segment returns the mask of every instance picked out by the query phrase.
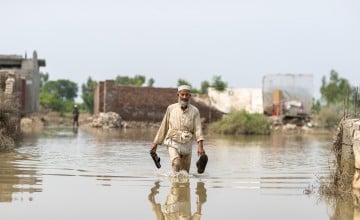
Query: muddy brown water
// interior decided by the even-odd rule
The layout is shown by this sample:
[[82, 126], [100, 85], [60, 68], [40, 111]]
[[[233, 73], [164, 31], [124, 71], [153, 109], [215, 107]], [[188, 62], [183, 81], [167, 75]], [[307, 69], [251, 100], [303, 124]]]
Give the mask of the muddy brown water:
[[[46, 129], [41, 134], [25, 136], [18, 148], [11, 152], [0, 153], [0, 215], [2, 219], [158, 219], [294, 219], [333, 219], [337, 215], [336, 204], [321, 199], [315, 194], [308, 195], [303, 192], [311, 185], [317, 187], [317, 178], [329, 175], [329, 163], [332, 159], [331, 154], [331, 134], [318, 136], [300, 135], [244, 136], [228, 137], [211, 135], [206, 137], [205, 149], [209, 157], [209, 162], [205, 173], [201, 175], [196, 174], [195, 161], [197, 157], [193, 149], [193, 161], [189, 177], [177, 178], [172, 176], [169, 162], [165, 148], [159, 145], [158, 153], [161, 158], [162, 169], [157, 170], [149, 155], [150, 143], [157, 131], [152, 129], [130, 129], [124, 130], [80, 129], [75, 132], [69, 129]], [[340, 219], [352, 219], [348, 213], [343, 213]], [[353, 210], [350, 202], [346, 209], [350, 214]]]

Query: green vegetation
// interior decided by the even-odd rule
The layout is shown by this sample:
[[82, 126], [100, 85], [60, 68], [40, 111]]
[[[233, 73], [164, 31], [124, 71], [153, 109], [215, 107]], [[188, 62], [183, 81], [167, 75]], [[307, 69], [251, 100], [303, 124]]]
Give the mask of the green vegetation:
[[224, 91], [227, 87], [227, 83], [222, 80], [220, 75], [215, 75], [213, 78], [213, 80], [211, 86], [212, 88], [213, 86], [216, 90], [220, 91]]
[[188, 85], [192, 87], [192, 85], [187, 81], [181, 78], [179, 78], [177, 82], [177, 86], [186, 85]]
[[244, 110], [240, 111], [232, 111], [227, 115], [223, 116], [221, 120], [214, 122], [210, 124], [209, 130], [217, 133], [233, 135], [244, 134], [270, 134], [270, 125], [268, 121], [267, 117], [262, 114], [256, 113], [252, 114]]
[[191, 86], [192, 90], [190, 91], [193, 93], [207, 94], [207, 89], [210, 87], [212, 87], [219, 91], [223, 91], [227, 88], [227, 84], [226, 82], [222, 80], [220, 75], [215, 75], [212, 80], [212, 84], [207, 81], [206, 80], [201, 82], [201, 86], [200, 90], [199, 90], [194, 87], [187, 81], [183, 79], [178, 79], [177, 86], [183, 85], [187, 85]]
[[133, 77], [126, 76], [122, 76], [118, 75], [115, 79], [115, 83], [119, 85], [126, 85], [139, 87], [143, 85], [145, 83], [146, 79], [146, 77], [142, 75], [136, 75]]
[[191, 88], [191, 93], [199, 93], [199, 91], [195, 88], [187, 81], [183, 79], [179, 78], [181, 79], [178, 79], [177, 86], [185, 85], [189, 85]]
[[82, 84], [82, 98], [84, 102], [84, 107], [89, 113], [93, 114], [94, 110], [94, 90], [97, 84], [97, 82], [92, 80], [92, 79], [93, 78], [89, 77], [86, 84]]
[[41, 105], [54, 111], [58, 111], [62, 114], [66, 111], [71, 111], [74, 104], [74, 100], [77, 96], [78, 87], [77, 84], [69, 80], [61, 79], [56, 81], [46, 81], [41, 88], [40, 97], [40, 103]]
[[319, 114], [319, 113], [321, 109], [321, 105], [320, 100], [315, 100], [317, 99], [313, 98], [313, 104], [312, 102], [311, 112], [314, 114]]
[[320, 89], [320, 90], [322, 97], [323, 101], [324, 99], [326, 105], [330, 105], [336, 103], [343, 103], [344, 99], [351, 93], [354, 92], [354, 89], [350, 84], [347, 79], [346, 79], [339, 77], [339, 75], [335, 70], [331, 70], [329, 79], [329, 83], [327, 80], [325, 76], [323, 76], [322, 81], [322, 85]]
[[153, 87], [153, 86], [155, 82], [156, 81], [152, 78], [150, 78], [149, 80], [148, 78], [147, 85], [149, 87]]
[[[146, 77], [142, 75], [136, 75], [133, 77], [126, 76], [122, 76], [118, 75], [115, 79], [115, 83], [119, 85], [124, 85], [131, 86], [140, 87], [144, 85], [146, 81]], [[146, 84], [149, 87], [153, 87], [155, 81], [153, 78], [149, 78]]]
[[320, 126], [326, 128], [336, 128], [341, 120], [343, 116], [343, 106], [334, 104], [332, 105], [326, 106], [321, 108], [319, 113], [318, 116], [318, 121]]
[[[344, 113], [348, 113], [351, 109], [354, 109], [354, 105], [355, 87], [351, 86], [348, 80], [341, 77], [339, 75], [335, 70], [331, 70], [330, 73], [329, 80], [324, 76], [322, 79], [322, 85], [320, 89], [321, 95], [321, 101], [315, 99], [313, 104], [312, 109], [315, 114], [318, 114], [319, 124], [321, 127], [330, 128], [336, 127], [344, 115]], [[358, 103], [355, 104], [358, 105]]]
[[207, 94], [208, 90], [209, 86], [210, 88], [210, 83], [209, 82], [205, 80], [205, 82], [204, 80], [201, 84], [200, 93], [203, 94]]

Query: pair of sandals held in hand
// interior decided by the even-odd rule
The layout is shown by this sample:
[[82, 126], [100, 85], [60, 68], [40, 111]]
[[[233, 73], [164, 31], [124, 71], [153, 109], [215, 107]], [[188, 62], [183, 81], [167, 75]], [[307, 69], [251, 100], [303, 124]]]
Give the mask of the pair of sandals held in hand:
[[[204, 172], [208, 161], [208, 158], [206, 154], [204, 152], [199, 158], [197, 162], [196, 161], [197, 171], [200, 175], [201, 174]], [[150, 151], [150, 154], [155, 164], [158, 169], [161, 168], [160, 159], [156, 152]]]

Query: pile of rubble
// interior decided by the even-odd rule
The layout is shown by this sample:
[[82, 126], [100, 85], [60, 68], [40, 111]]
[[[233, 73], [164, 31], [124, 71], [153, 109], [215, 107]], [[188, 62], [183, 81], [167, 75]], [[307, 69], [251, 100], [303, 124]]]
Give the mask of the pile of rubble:
[[92, 127], [103, 128], [120, 128], [122, 124], [122, 119], [120, 115], [114, 112], [107, 112], [105, 113], [101, 112], [92, 119], [91, 125]]
[[15, 146], [15, 142], [13, 138], [8, 134], [5, 128], [1, 128], [0, 131], [0, 151], [9, 150], [14, 148]]
[[15, 146], [15, 140], [19, 139], [20, 133], [20, 116], [19, 112], [14, 104], [9, 100], [12, 100], [7, 98], [9, 97], [4, 98], [4, 94], [0, 94], [0, 151], [13, 149]]

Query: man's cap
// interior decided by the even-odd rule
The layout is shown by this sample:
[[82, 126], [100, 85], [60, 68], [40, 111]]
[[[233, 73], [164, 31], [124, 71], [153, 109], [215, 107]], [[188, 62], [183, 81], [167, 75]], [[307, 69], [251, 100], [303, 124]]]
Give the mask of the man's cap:
[[178, 87], [178, 92], [182, 90], [189, 90], [190, 92], [191, 88], [189, 85], [182, 85]]
[[77, 105], [74, 105], [75, 108], [77, 108]]

